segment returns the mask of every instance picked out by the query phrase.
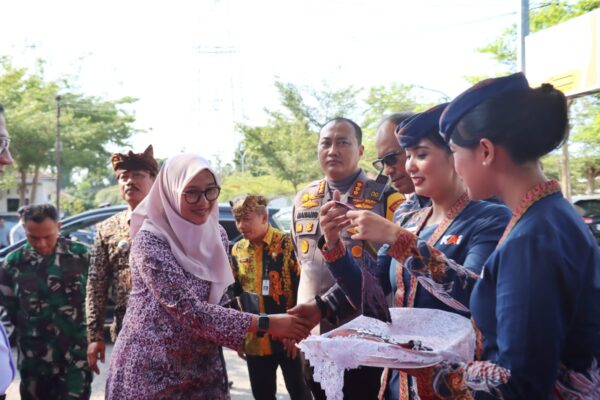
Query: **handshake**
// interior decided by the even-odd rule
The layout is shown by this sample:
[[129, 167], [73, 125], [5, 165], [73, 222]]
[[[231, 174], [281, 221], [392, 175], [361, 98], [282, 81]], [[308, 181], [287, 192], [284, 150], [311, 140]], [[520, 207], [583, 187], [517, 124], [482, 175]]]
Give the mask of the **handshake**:
[[310, 334], [310, 330], [318, 324], [322, 317], [320, 310], [315, 300], [306, 303], [297, 305], [287, 311], [287, 314], [271, 314], [268, 316], [269, 320], [267, 329], [262, 329], [259, 325], [258, 316], [254, 318], [249, 331], [252, 332], [259, 332], [263, 331], [271, 335], [274, 339], [282, 341], [290, 357], [295, 358], [298, 350], [295, 344], [305, 338]]

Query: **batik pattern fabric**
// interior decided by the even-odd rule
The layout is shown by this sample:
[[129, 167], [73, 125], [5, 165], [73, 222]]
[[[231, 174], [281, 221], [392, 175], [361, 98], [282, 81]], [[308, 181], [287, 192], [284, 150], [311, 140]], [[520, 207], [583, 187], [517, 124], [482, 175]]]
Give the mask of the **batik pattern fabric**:
[[[598, 367], [600, 352], [600, 252], [588, 229], [573, 208], [558, 191], [558, 183], [548, 182], [534, 188], [525, 197], [526, 203], [513, 217], [502, 242], [486, 261], [479, 277], [466, 272], [460, 273], [460, 267], [437, 262], [430, 263], [428, 254], [421, 253], [422, 258], [407, 259], [405, 266], [417, 276], [428, 276], [442, 286], [453, 280], [461, 284], [466, 280], [476, 280], [471, 297], [470, 310], [483, 340], [480, 360], [464, 367], [464, 381], [478, 398], [492, 397], [510, 399], [532, 398], [595, 399], [600, 397], [600, 371]], [[445, 370], [441, 369], [434, 381], [441, 382]]]
[[47, 256], [42, 256], [27, 242], [24, 246], [8, 255], [0, 271], [0, 304], [4, 306], [16, 329], [19, 354], [18, 367], [21, 377], [20, 391], [23, 399], [59, 398], [72, 399], [86, 399], [90, 397], [92, 374], [87, 363], [87, 344], [85, 326], [85, 291], [89, 259], [88, 248], [83, 244], [59, 237], [54, 254]]
[[[285, 313], [287, 309], [296, 305], [297, 290], [300, 276], [300, 267], [296, 260], [290, 235], [269, 225], [261, 246], [256, 246], [246, 239], [242, 239], [235, 244], [232, 250], [232, 264], [235, 281], [233, 288], [233, 295], [237, 296], [244, 292], [256, 294], [258, 298], [259, 313]], [[244, 343], [244, 351], [247, 355], [258, 356], [271, 355], [273, 351], [272, 346], [272, 338], [267, 334], [261, 337], [249, 332]], [[268, 281], [269, 294], [262, 294], [263, 281]], [[263, 278], [263, 268], [267, 275]]]
[[[208, 303], [211, 286], [210, 282], [199, 279], [182, 268], [177, 262], [167, 241], [145, 230], [141, 230], [134, 239], [131, 254], [132, 289], [122, 330], [114, 347], [107, 380], [106, 399], [229, 399], [228, 383], [221, 345], [240, 351], [253, 315], [222, 307], [229, 299], [224, 295], [220, 305]], [[227, 235], [221, 228], [222, 243], [227, 249]]]
[[110, 299], [114, 305], [113, 320], [110, 328], [112, 341], [114, 342], [121, 328], [131, 287], [131, 274], [129, 266], [129, 258], [131, 243], [129, 230], [130, 210], [125, 210], [102, 222], [98, 226], [92, 253], [87, 285], [86, 311], [87, 317], [87, 333], [89, 342], [104, 341], [104, 325], [108, 300]]

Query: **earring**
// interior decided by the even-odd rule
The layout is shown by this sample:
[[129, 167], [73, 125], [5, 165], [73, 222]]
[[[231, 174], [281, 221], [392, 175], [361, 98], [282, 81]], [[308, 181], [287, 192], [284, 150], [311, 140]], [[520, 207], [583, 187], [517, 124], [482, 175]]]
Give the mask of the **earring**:
[[487, 162], [485, 161], [483, 161], [483, 166], [487, 166]]

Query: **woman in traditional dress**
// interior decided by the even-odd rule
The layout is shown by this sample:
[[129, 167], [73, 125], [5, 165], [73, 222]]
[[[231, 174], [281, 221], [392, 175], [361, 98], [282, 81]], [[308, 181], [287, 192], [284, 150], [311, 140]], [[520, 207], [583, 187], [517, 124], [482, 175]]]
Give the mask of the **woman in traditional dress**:
[[149, 194], [132, 214], [131, 229], [134, 237], [131, 254], [132, 289], [122, 329], [113, 351], [107, 382], [107, 399], [229, 399], [228, 384], [221, 346], [239, 350], [247, 332], [267, 332], [273, 336], [302, 338], [309, 334], [309, 325], [300, 319], [284, 315], [258, 316], [223, 307], [226, 288], [234, 281], [228, 259], [227, 250], [228, 243], [225, 231], [218, 223], [218, 208], [216, 203], [220, 190], [216, 175], [203, 158], [192, 154], [182, 154], [169, 159], [161, 170]]
[[[430, 198], [432, 205], [405, 215], [400, 219], [399, 224], [411, 233], [415, 243], [420, 240], [444, 253], [448, 259], [465, 267], [473, 274], [479, 274], [483, 263], [494, 250], [510, 218], [510, 210], [505, 206], [485, 201], [471, 201], [465, 187], [455, 170], [451, 151], [439, 134], [439, 118], [447, 104], [441, 104], [402, 123], [397, 131], [399, 140], [406, 153], [406, 170], [414, 183], [416, 194]], [[390, 257], [378, 257], [379, 283], [386, 293], [394, 292], [394, 307], [432, 308], [456, 312], [469, 316], [468, 307], [472, 285], [448, 285], [443, 296], [452, 303], [450, 307], [430, 293], [438, 285], [430, 279], [421, 278], [419, 282], [395, 262], [390, 262]], [[341, 229], [346, 229], [349, 222], [345, 212], [333, 201], [323, 207], [320, 220], [326, 244], [322, 250], [331, 271], [353, 304], [362, 305], [363, 311], [371, 306], [360, 298], [364, 289], [363, 280], [365, 272], [361, 273], [350, 253], [345, 250], [339, 238]], [[411, 385], [406, 375], [391, 370], [385, 398], [406, 400], [416, 398], [415, 385]], [[349, 212], [358, 221], [365, 216], [380, 229], [400, 226], [369, 212]]]
[[453, 152], [456, 170], [466, 184], [470, 198], [477, 199], [497, 196], [511, 208], [513, 215], [496, 249], [486, 261], [480, 274], [475, 274], [450, 262], [442, 253], [419, 240], [416, 245], [413, 233], [396, 226], [386, 230], [371, 223], [359, 213], [348, 215], [359, 230], [357, 237], [393, 244], [388, 252], [415, 276], [433, 280], [439, 289], [447, 284], [464, 285], [475, 283], [469, 307], [479, 336], [476, 361], [469, 363], [441, 363], [432, 368], [409, 371], [418, 377], [420, 395], [429, 398], [444, 398], [567, 399], [599, 399], [600, 394], [600, 251], [590, 232], [570, 203], [563, 198], [558, 182], [546, 179], [538, 159], [559, 146], [567, 137], [567, 104], [563, 94], [547, 84], [533, 90], [522, 73], [504, 77], [482, 81], [452, 101], [441, 117], [440, 127]]

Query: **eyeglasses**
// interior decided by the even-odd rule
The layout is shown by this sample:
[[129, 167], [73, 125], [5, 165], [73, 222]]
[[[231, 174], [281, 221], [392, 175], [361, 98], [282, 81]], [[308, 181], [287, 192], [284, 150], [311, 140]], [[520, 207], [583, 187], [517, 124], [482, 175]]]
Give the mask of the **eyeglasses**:
[[385, 165], [392, 166], [397, 163], [397, 158], [405, 153], [403, 152], [405, 151], [395, 151], [397, 152], [392, 152], [387, 154], [380, 158], [379, 158], [372, 162], [373, 167], [377, 169], [378, 171], [382, 171], [384, 169]]
[[207, 201], [215, 201], [219, 197], [221, 188], [217, 186], [209, 188], [204, 191], [194, 190], [183, 192], [184, 198], [187, 203], [193, 205], [199, 203], [203, 195]]
[[0, 154], [1, 154], [5, 151], [9, 151], [10, 139], [5, 137], [4, 138], [0, 138]]

